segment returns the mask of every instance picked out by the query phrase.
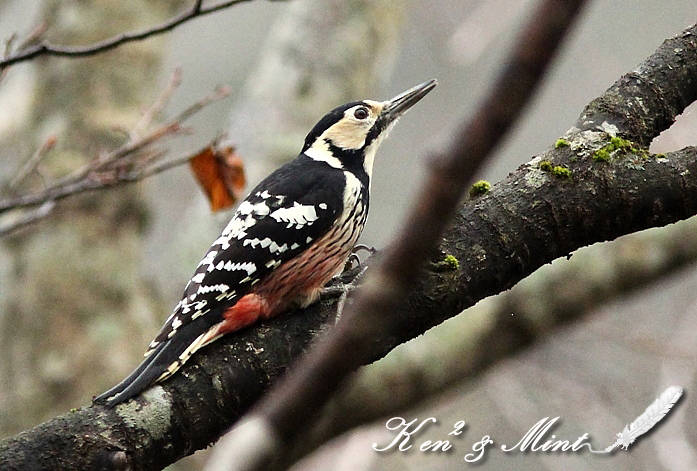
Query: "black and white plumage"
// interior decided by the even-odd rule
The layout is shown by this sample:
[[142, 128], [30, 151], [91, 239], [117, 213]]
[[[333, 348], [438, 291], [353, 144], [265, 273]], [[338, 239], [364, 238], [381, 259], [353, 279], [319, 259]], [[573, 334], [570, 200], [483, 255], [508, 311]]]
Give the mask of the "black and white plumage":
[[228, 225], [203, 258], [184, 291], [184, 295], [147, 351], [145, 359], [133, 373], [116, 386], [94, 399], [112, 407], [136, 395], [154, 383], [166, 379], [177, 371], [193, 353], [221, 336], [282, 312], [295, 302], [304, 307], [316, 300], [324, 285], [340, 271], [364, 227], [368, 213], [370, 181], [375, 153], [398, 117], [436, 86], [434, 79], [384, 102], [370, 100], [351, 102], [336, 108], [323, 117], [310, 132], [298, 157], [272, 173], [254, 188], [239, 206]]

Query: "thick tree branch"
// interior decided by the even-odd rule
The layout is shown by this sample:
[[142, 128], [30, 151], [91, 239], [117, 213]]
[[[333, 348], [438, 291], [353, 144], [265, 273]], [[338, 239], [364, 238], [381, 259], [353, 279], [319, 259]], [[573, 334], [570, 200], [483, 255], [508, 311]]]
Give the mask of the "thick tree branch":
[[[372, 337], [371, 341], [382, 354], [489, 295], [507, 289], [535, 269], [582, 246], [651, 227], [662, 226], [697, 214], [697, 180], [690, 177], [697, 172], [697, 148], [689, 148], [660, 157], [619, 151], [606, 162], [593, 159], [593, 155], [611, 141], [605, 129], [625, 133], [623, 122], [631, 122], [634, 142], [647, 143], [670, 124], [683, 107], [697, 99], [697, 26], [693, 26], [677, 37], [665, 42], [656, 53], [637, 69], [641, 78], [631, 92], [622, 86], [624, 77], [594, 104], [615, 96], [617, 104], [644, 96], [647, 103], [684, 103], [678, 106], [659, 105], [644, 121], [636, 107], [598, 114], [591, 105], [584, 113], [584, 123], [591, 115], [597, 117], [595, 125], [571, 129], [567, 135], [568, 147], [551, 148], [492, 188], [488, 194], [463, 204], [440, 247], [459, 261], [458, 270], [424, 270], [401, 309], [402, 328], [392, 335]], [[180, 374], [111, 412], [98, 407], [87, 407], [55, 419], [0, 443], [0, 467], [7, 469], [88, 469], [98, 462], [107, 470], [126, 460], [133, 470], [158, 469], [212, 442], [244, 413], [305, 349], [316, 336], [334, 322], [333, 302], [322, 302], [299, 313], [284, 316], [216, 342], [194, 357]], [[505, 353], [515, 351], [544, 333], [545, 328], [513, 315], [492, 331], [487, 352], [474, 360], [478, 372]], [[571, 170], [570, 178], [561, 178], [539, 167], [542, 161]]]
[[0, 73], [7, 67], [21, 62], [30, 60], [40, 56], [77, 57], [81, 57], [93, 55], [113, 49], [127, 43], [142, 40], [171, 30], [195, 18], [207, 15], [238, 4], [248, 2], [253, 0], [229, 0], [216, 4], [204, 7], [202, 5], [202, 0], [196, 0], [190, 9], [158, 25], [139, 31], [123, 34], [92, 44], [84, 46], [70, 46], [54, 45], [48, 42], [44, 41], [34, 45], [26, 45], [13, 54], [8, 54], [0, 60]]

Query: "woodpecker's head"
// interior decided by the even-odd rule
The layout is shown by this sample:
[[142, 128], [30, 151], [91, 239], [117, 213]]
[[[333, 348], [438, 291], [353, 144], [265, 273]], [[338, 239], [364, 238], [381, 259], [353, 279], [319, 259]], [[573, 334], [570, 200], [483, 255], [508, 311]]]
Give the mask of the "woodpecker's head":
[[370, 178], [375, 154], [380, 144], [401, 115], [422, 98], [436, 86], [436, 80], [431, 80], [414, 87], [384, 102], [369, 100], [352, 102], [338, 107], [331, 111], [318, 122], [305, 139], [303, 153], [314, 160], [323, 161], [334, 167], [350, 170], [363, 169]]

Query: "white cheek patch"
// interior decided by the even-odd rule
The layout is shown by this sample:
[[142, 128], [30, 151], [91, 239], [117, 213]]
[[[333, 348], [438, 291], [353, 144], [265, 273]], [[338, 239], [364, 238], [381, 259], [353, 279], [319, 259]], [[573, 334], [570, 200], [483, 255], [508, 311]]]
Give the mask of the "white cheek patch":
[[[342, 163], [332, 152], [328, 143], [342, 150], [358, 150], [365, 147], [368, 134], [385, 106], [385, 102], [378, 102], [366, 99], [363, 104], [357, 105], [345, 111], [342, 119], [325, 130], [304, 153], [313, 160], [326, 162], [332, 167], [344, 169]], [[375, 153], [380, 142], [387, 132], [383, 132], [379, 138], [365, 150], [370, 154], [366, 156], [366, 171], [370, 176]], [[363, 120], [354, 117], [356, 109], [366, 106], [370, 108], [370, 116]]]
[[[325, 131], [320, 138], [327, 139], [336, 147], [349, 150], [361, 149], [365, 144], [365, 140], [372, 123], [368, 121], [362, 122], [357, 122], [349, 117], [345, 117]], [[347, 113], [353, 113], [353, 109], [347, 111]]]

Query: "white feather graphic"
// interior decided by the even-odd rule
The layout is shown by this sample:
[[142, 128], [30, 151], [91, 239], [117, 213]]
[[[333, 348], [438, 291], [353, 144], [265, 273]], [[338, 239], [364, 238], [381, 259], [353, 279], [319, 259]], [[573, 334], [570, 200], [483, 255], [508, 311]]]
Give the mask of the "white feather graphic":
[[616, 442], [605, 450], [606, 453], [621, 445], [625, 450], [641, 435], [648, 431], [666, 415], [681, 396], [683, 391], [681, 387], [675, 386], [671, 386], [664, 391], [643, 413], [620, 433], [617, 436]]

